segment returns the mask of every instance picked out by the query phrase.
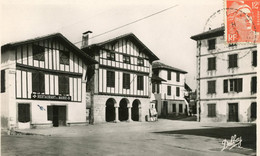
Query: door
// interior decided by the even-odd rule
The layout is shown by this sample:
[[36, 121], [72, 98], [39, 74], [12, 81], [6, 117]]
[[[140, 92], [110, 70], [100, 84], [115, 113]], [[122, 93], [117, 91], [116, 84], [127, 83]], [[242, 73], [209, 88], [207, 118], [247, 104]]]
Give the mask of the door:
[[168, 101], [163, 101], [163, 109], [162, 107], [163, 111], [162, 109], [163, 115], [165, 117], [167, 117], [168, 113]]
[[229, 103], [229, 117], [228, 121], [238, 122], [238, 103]]
[[55, 127], [62, 126], [66, 126], [66, 106], [53, 106], [53, 126]]

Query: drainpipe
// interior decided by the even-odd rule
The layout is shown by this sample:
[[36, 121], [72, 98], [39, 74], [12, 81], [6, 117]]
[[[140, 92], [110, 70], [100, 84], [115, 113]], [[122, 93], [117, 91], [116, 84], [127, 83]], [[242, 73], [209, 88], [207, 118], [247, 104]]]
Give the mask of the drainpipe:
[[200, 122], [201, 120], [201, 105], [200, 101], [201, 103], [200, 98], [200, 76], [201, 60], [200, 56], [201, 54], [201, 41], [198, 41], [197, 44], [197, 121]]

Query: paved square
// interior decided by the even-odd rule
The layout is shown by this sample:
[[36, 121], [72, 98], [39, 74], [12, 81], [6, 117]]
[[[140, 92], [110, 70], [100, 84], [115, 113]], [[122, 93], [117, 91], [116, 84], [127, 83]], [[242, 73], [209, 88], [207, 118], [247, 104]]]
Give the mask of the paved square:
[[[107, 123], [96, 125], [52, 128], [38, 129], [21, 130], [21, 132], [31, 134], [40, 134], [38, 135], [19, 135], [9, 136], [2, 133], [2, 155], [86, 155], [176, 155], [180, 156], [195, 155], [224, 155], [228, 156], [235, 155], [256, 155], [256, 125], [247, 123], [200, 123], [192, 121], [177, 121], [161, 119], [157, 122], [135, 122]], [[235, 148], [231, 150], [226, 150], [221, 152], [222, 147], [221, 143], [224, 138], [228, 139], [235, 134], [238, 136], [242, 136], [242, 149]]]

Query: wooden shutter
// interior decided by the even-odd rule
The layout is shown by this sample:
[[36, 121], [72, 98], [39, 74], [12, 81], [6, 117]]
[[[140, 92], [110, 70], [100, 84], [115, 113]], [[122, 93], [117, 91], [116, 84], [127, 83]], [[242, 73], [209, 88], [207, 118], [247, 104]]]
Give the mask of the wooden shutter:
[[30, 120], [30, 105], [28, 104], [18, 104], [18, 121], [23, 123], [31, 121]]
[[107, 87], [114, 87], [115, 85], [115, 72], [111, 71], [107, 71]]
[[243, 81], [241, 77], [240, 79], [237, 79], [236, 83], [237, 81], [236, 87], [237, 85], [237, 90], [235, 91], [240, 92], [242, 92], [243, 88]]
[[130, 89], [130, 74], [123, 73], [123, 88], [128, 89]]
[[253, 56], [252, 65], [256, 67], [257, 65], [257, 51], [253, 51], [252, 54], [253, 52]]
[[45, 77], [44, 73], [41, 73], [40, 71], [39, 76], [39, 81], [38, 79], [39, 83], [40, 87], [39, 85], [40, 88], [39, 89], [40, 93], [45, 93]]
[[251, 80], [251, 93], [256, 93], [257, 91], [257, 77], [252, 77]]
[[48, 120], [52, 121], [53, 119], [53, 106], [47, 106], [47, 120]]
[[5, 70], [1, 70], [1, 93], [5, 92]]
[[139, 90], [143, 90], [143, 84], [144, 86], [143, 81], [143, 76], [137, 76], [137, 89]]
[[167, 86], [167, 95], [171, 95], [171, 86]]
[[228, 80], [224, 80], [223, 85], [223, 90], [224, 88], [223, 92], [226, 93], [228, 92]]
[[32, 75], [32, 91], [37, 93], [41, 91], [40, 90], [39, 87], [40, 89], [39, 85], [40, 87], [39, 78], [39, 72], [33, 72]]

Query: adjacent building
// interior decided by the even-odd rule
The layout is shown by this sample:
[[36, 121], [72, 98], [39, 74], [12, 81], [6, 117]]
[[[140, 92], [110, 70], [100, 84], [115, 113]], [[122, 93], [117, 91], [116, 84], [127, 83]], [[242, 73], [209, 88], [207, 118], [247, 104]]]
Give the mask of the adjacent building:
[[184, 97], [185, 95], [185, 75], [187, 72], [183, 70], [164, 64], [160, 62], [156, 61], [157, 62], [153, 62], [152, 67], [153, 75], [152, 92], [154, 97], [153, 100], [155, 100], [155, 106], [158, 112], [158, 116], [161, 117], [166, 117], [169, 115], [175, 115], [186, 114], [189, 108], [188, 103]]
[[86, 123], [86, 102], [85, 93], [86, 95], [87, 66], [91, 64], [97, 63], [96, 61], [75, 46], [60, 33], [57, 33], [24, 41], [6, 44], [1, 47], [1, 119], [2, 127], [12, 128], [31, 128], [41, 126], [65, 126], [69, 124], [82, 124]]
[[88, 81], [87, 90], [91, 95], [91, 119], [93, 123], [127, 121], [144, 121], [149, 115], [151, 85], [152, 67], [151, 63], [159, 58], [132, 33], [123, 35], [100, 43], [89, 45], [88, 36], [90, 32], [85, 32], [83, 38], [83, 45], [82, 50], [84, 51], [99, 63], [99, 64], [94, 65], [88, 69]]
[[198, 111], [198, 119], [203, 122], [250, 122], [256, 120], [257, 92], [257, 49], [256, 44], [227, 44], [224, 37], [224, 27], [214, 29], [190, 37], [197, 42], [197, 97], [198, 101], [197, 105]]

